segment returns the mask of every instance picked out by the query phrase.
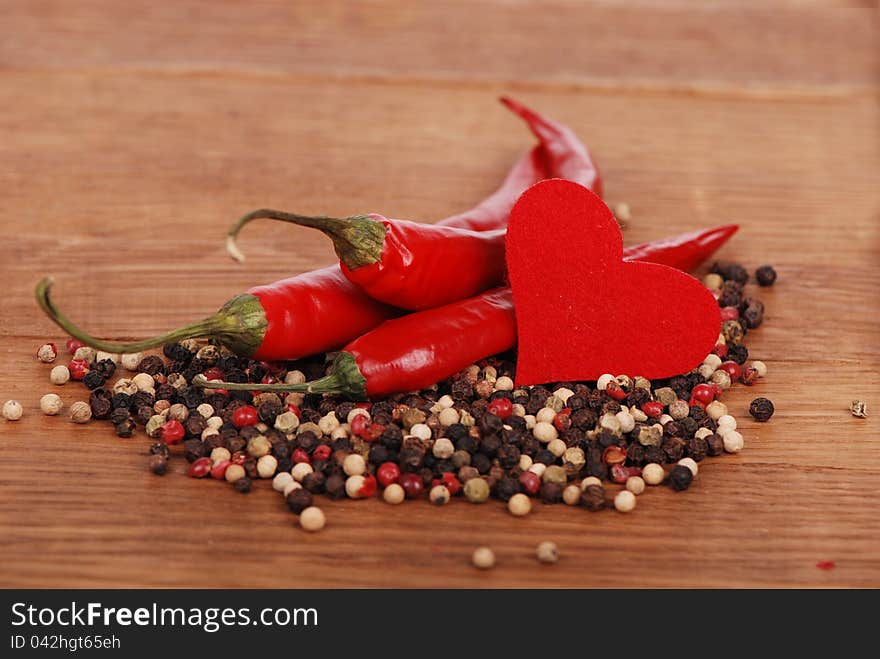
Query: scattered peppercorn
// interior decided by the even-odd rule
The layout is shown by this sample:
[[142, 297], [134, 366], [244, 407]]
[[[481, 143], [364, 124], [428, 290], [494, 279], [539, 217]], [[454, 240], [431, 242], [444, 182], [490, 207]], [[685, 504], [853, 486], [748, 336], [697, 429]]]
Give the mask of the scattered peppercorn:
[[550, 541], [546, 541], [539, 544], [536, 549], [536, 555], [539, 562], [546, 563], [556, 563], [558, 560], [558, 549], [556, 544]]
[[168, 461], [166, 456], [159, 454], [154, 454], [150, 456], [149, 463], [149, 467], [151, 472], [157, 475], [164, 475], [167, 471], [167, 463]]
[[859, 400], [853, 400], [850, 406], [850, 410], [852, 415], [859, 418], [865, 418], [868, 416], [867, 409], [867, 405], [865, 401]]
[[82, 401], [77, 401], [70, 406], [69, 413], [70, 420], [76, 423], [83, 424], [89, 422], [92, 417], [92, 411], [90, 405]]
[[472, 564], [479, 569], [491, 569], [495, 564], [495, 556], [493, 551], [487, 547], [479, 547], [472, 553]]
[[758, 268], [755, 273], [757, 282], [760, 286], [765, 287], [771, 286], [775, 283], [777, 276], [775, 269], [769, 265], [765, 265]]
[[775, 410], [773, 402], [766, 398], [760, 397], [755, 399], [750, 403], [749, 410], [750, 415], [756, 420], [760, 422], [765, 422], [773, 416]]
[[688, 489], [693, 481], [694, 475], [689, 467], [682, 465], [677, 465], [670, 474], [669, 478], [670, 484], [675, 491], [682, 491]]

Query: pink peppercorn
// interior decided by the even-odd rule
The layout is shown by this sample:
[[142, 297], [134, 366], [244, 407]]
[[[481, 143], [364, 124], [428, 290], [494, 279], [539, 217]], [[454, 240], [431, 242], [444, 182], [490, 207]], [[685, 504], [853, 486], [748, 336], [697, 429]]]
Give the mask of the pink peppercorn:
[[742, 370], [740, 377], [741, 382], [746, 385], [749, 386], [753, 385], [758, 378], [758, 372], [755, 368], [751, 367], [747, 367]]
[[706, 406], [713, 401], [715, 397], [715, 392], [712, 385], [703, 383], [695, 386], [692, 391], [692, 398]]
[[627, 467], [622, 464], [623, 463], [613, 464], [610, 470], [611, 480], [616, 483], [623, 484], [627, 482], [628, 478], [635, 476], [641, 476], [641, 468], [634, 466]]
[[325, 444], [322, 444], [315, 448], [313, 452], [313, 456], [315, 460], [326, 460], [330, 457], [332, 450], [330, 446]]
[[519, 478], [519, 482], [524, 491], [528, 494], [532, 496], [536, 495], [540, 488], [541, 484], [541, 480], [539, 476], [533, 472], [529, 471], [524, 471]]
[[572, 424], [571, 419], [571, 410], [568, 408], [564, 408], [558, 412], [554, 418], [553, 424], [559, 433], [563, 433], [570, 429]]
[[728, 348], [726, 344], [716, 344], [713, 350], [713, 353], [722, 359], [728, 355]]
[[641, 407], [642, 411], [648, 416], [654, 418], [659, 418], [663, 413], [663, 404], [658, 401], [646, 401]]
[[277, 378], [271, 375], [266, 374], [261, 380], [261, 384], [273, 384], [278, 382]]
[[392, 462], [384, 462], [377, 470], [376, 475], [380, 484], [384, 487], [386, 487], [398, 481], [401, 475], [400, 469], [398, 465]]
[[222, 460], [213, 465], [210, 472], [212, 478], [219, 480], [224, 480], [225, 476], [226, 469], [232, 464], [231, 460]]
[[721, 319], [722, 321], [733, 320], [737, 320], [739, 317], [739, 311], [737, 307], [727, 306], [729, 307], [723, 307], [720, 311]]
[[730, 377], [732, 381], [738, 380], [741, 374], [741, 370], [740, 366], [736, 362], [730, 361], [725, 361], [719, 366], [719, 370], [726, 371]]
[[605, 464], [610, 465], [621, 464], [626, 460], [627, 456], [626, 452], [621, 446], [609, 446], [603, 451], [602, 460]]
[[623, 389], [617, 382], [612, 380], [612, 381], [608, 383], [606, 387], [606, 391], [613, 399], [618, 401], [622, 400], [626, 397], [626, 393]]
[[248, 458], [248, 454], [243, 451], [238, 451], [233, 453], [231, 459], [232, 464], [235, 464], [241, 466], [246, 462]]
[[502, 419], [506, 419], [509, 418], [513, 410], [513, 405], [511, 399], [503, 398], [497, 398], [490, 402], [486, 409], [486, 411]]
[[404, 490], [405, 494], [408, 499], [416, 499], [420, 497], [424, 490], [424, 483], [419, 475], [411, 473], [407, 473], [400, 476], [398, 482]]
[[297, 405], [290, 403], [292, 404], [288, 404], [287, 408], [289, 412], [291, 412], [297, 416], [297, 418], [301, 420], [302, 413], [300, 409]]
[[185, 430], [181, 422], [176, 419], [171, 419], [160, 426], [160, 436], [163, 442], [167, 444], [174, 444], [180, 442], [183, 438], [185, 434]]
[[352, 434], [359, 437], [365, 433], [369, 423], [367, 416], [362, 414], [357, 414], [352, 420], [350, 424]]
[[367, 498], [375, 495], [377, 488], [377, 481], [375, 476], [370, 475], [363, 477], [363, 484], [357, 493], [360, 498]]
[[453, 472], [444, 472], [441, 478], [437, 484], [444, 485], [452, 496], [455, 496], [462, 488], [462, 484]]
[[74, 359], [69, 362], [68, 369], [72, 380], [82, 380], [90, 371], [88, 363], [83, 359]]
[[296, 464], [302, 463], [311, 464], [311, 458], [305, 450], [301, 448], [298, 448], [293, 451], [291, 458], [292, 462]]
[[379, 439], [385, 431], [385, 426], [381, 424], [372, 423], [368, 425], [363, 434], [363, 439], [368, 442], [372, 442]]
[[208, 380], [223, 380], [225, 374], [220, 368], [216, 367], [211, 367], [204, 371], [203, 376]]
[[78, 349], [85, 346], [85, 344], [77, 339], [73, 338], [70, 338], [66, 340], [65, 346], [67, 350], [70, 354], [74, 354], [76, 351]]
[[209, 457], [203, 457], [197, 459], [190, 464], [187, 473], [190, 477], [197, 478], [203, 478], [212, 472], [213, 463]]
[[250, 405], [245, 405], [235, 409], [232, 416], [232, 422], [237, 428], [241, 428], [249, 426], [254, 426], [258, 421], [258, 413], [256, 408]]

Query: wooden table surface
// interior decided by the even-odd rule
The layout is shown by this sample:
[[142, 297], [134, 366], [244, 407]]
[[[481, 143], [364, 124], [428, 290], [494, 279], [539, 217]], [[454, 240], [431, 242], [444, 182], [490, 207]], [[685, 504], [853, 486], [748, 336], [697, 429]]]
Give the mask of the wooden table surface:
[[[198, 2], [6, 1], [0, 23], [0, 224], [4, 231], [0, 265], [0, 399], [21, 399], [27, 416], [16, 423], [0, 423], [0, 585], [31, 587], [293, 587], [880, 586], [879, 295], [878, 22], [873, 3], [768, 1], [643, 3], [558, 0], [536, 4], [498, 0], [447, 2]], [[80, 384], [53, 387], [33, 354], [40, 341], [64, 339], [33, 303], [32, 287], [43, 273], [56, 276], [56, 300], [76, 319], [106, 338], [145, 337], [205, 315], [247, 287], [332, 262], [328, 243], [306, 230], [264, 226], [249, 231], [242, 243], [252, 258], [242, 267], [225, 258], [222, 238], [227, 225], [244, 210], [267, 205], [310, 213], [347, 214], [364, 211], [430, 221], [466, 208], [491, 191], [532, 138], [494, 99], [507, 92], [573, 127], [591, 147], [603, 171], [609, 203], [628, 201], [634, 214], [625, 238], [630, 243], [727, 221], [743, 227], [722, 255], [753, 267], [772, 262], [780, 272], [777, 286], [762, 292], [767, 323], [747, 338], [752, 355], [768, 363], [769, 376], [751, 389], [739, 386], [724, 396], [747, 440], [743, 453], [704, 462], [694, 486], [681, 495], [660, 487], [644, 494], [632, 515], [539, 505], [527, 519], [512, 518], [501, 504], [391, 507], [376, 501], [321, 502], [329, 519], [325, 532], [307, 536], [266, 482], [248, 496], [176, 472], [160, 479], [147, 472], [144, 435], [122, 441], [105, 422], [79, 426], [39, 414], [39, 396], [56, 389], [67, 405], [86, 396]], [[771, 397], [778, 411], [768, 424], [749, 422], [747, 404], [757, 394]], [[555, 567], [537, 564], [533, 547], [542, 540], [556, 540], [563, 557]], [[472, 549], [493, 546], [500, 564], [487, 573], [469, 567]], [[852, 399], [864, 398], [875, 416], [856, 420], [847, 410]]]

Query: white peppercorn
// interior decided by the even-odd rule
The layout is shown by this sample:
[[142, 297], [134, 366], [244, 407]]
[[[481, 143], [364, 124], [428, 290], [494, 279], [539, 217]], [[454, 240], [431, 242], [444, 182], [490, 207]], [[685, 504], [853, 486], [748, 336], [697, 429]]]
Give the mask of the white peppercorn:
[[168, 415], [170, 419], [175, 419], [181, 422], [185, 421], [189, 415], [189, 409], [184, 405], [180, 403], [175, 404], [170, 406]]
[[518, 465], [522, 471], [528, 471], [533, 464], [533, 460], [529, 455], [525, 454], [521, 454], [520, 459]]
[[539, 477], [542, 477], [544, 473], [547, 468], [547, 465], [543, 463], [533, 463], [531, 467], [527, 470], [530, 472], [535, 474]]
[[564, 441], [560, 439], [554, 439], [547, 444], [547, 450], [551, 452], [555, 457], [560, 457], [564, 454], [567, 449], [567, 447]]
[[313, 468], [309, 463], [301, 462], [294, 465], [290, 473], [295, 481], [300, 482], [309, 474], [313, 473]]
[[114, 383], [112, 390], [114, 394], [123, 393], [129, 395], [133, 395], [139, 391], [138, 387], [131, 379], [125, 378], [121, 378]]
[[69, 381], [70, 375], [68, 367], [64, 365], [57, 365], [50, 372], [50, 383], [57, 385], [63, 385]]
[[5, 419], [9, 421], [15, 421], [20, 419], [23, 414], [23, 406], [16, 400], [7, 400], [2, 407], [2, 414]]
[[155, 414], [150, 417], [145, 426], [145, 432], [148, 437], [155, 438], [159, 437], [161, 430], [161, 426], [165, 423], [166, 419], [164, 415], [160, 414]]
[[44, 363], [50, 363], [54, 362], [57, 356], [57, 350], [54, 345], [48, 343], [41, 345], [37, 352], [37, 358]]
[[719, 386], [723, 389], [727, 389], [731, 387], [732, 383], [731, 378], [728, 372], [724, 370], [716, 370], [712, 375], [710, 379], [711, 381]]
[[702, 281], [705, 287], [711, 290], [720, 290], [723, 285], [724, 281], [720, 274], [714, 273], [710, 273], [705, 275]]
[[767, 373], [767, 368], [766, 364], [762, 361], [755, 360], [750, 362], [749, 367], [755, 369], [756, 373], [759, 378], [765, 377]]
[[460, 414], [454, 407], [450, 407], [442, 410], [439, 414], [438, 418], [441, 426], [446, 427], [458, 423], [460, 419]]
[[143, 358], [142, 353], [121, 354], [120, 362], [124, 369], [131, 371], [136, 371], [138, 366]]
[[563, 502], [568, 505], [576, 505], [580, 502], [581, 494], [581, 488], [575, 484], [570, 484], [565, 487], [562, 494]]
[[634, 406], [629, 409], [629, 412], [633, 418], [637, 422], [645, 422], [648, 418], [646, 413], [640, 409]]
[[738, 453], [744, 446], [744, 440], [741, 434], [734, 430], [730, 430], [730, 431], [722, 435], [723, 446], [725, 451], [731, 453]]
[[299, 419], [293, 412], [288, 411], [278, 415], [275, 420], [274, 427], [281, 432], [286, 433], [294, 432], [300, 424]]
[[662, 466], [657, 463], [650, 463], [643, 466], [641, 476], [644, 482], [648, 485], [659, 485], [665, 480], [665, 472]]
[[558, 549], [556, 544], [552, 542], [546, 541], [539, 544], [536, 549], [536, 555], [539, 562], [546, 563], [556, 563], [558, 560]]
[[558, 437], [558, 433], [555, 427], [550, 423], [543, 421], [536, 423], [533, 432], [534, 437], [543, 443], [548, 443]]
[[208, 418], [206, 422], [208, 428], [211, 428], [219, 430], [222, 426], [224, 422], [222, 418], [218, 416], [213, 416]]
[[86, 423], [91, 419], [92, 415], [91, 409], [88, 403], [81, 401], [76, 401], [70, 407], [69, 414], [71, 421], [82, 424]]
[[628, 513], [635, 509], [637, 500], [635, 494], [628, 490], [622, 490], [614, 497], [614, 507], [620, 512]]
[[[336, 415], [335, 411], [331, 411], [319, 419], [318, 425], [323, 435], [329, 435], [337, 428], [341, 425]], [[277, 416], [276, 418], [276, 429], [277, 427]]]
[[604, 413], [599, 420], [599, 425], [601, 428], [619, 436], [622, 431], [622, 426], [620, 421], [615, 414], [609, 413]]
[[541, 422], [553, 423], [555, 419], [557, 412], [549, 407], [544, 407], [539, 410], [535, 416], [536, 423]]
[[391, 483], [383, 490], [383, 501], [392, 505], [397, 505], [403, 502], [405, 498], [405, 492], [402, 486], [396, 483]]
[[712, 430], [704, 427], [699, 427], [694, 434], [695, 438], [700, 439], [704, 439], [709, 436], [713, 434]]
[[258, 459], [256, 467], [257, 468], [257, 472], [260, 478], [272, 478], [276, 473], [278, 462], [274, 456], [270, 455], [264, 455]]
[[697, 370], [700, 375], [705, 379], [710, 379], [718, 370], [707, 364], [702, 364]]
[[735, 418], [729, 414], [725, 414], [718, 418], [716, 422], [720, 432], [721, 427], [726, 427], [733, 430], [737, 429], [737, 422]]
[[227, 460], [231, 460], [231, 453], [227, 448], [223, 447], [216, 447], [211, 451], [210, 458], [214, 464]]
[[439, 438], [433, 443], [432, 452], [435, 457], [439, 459], [447, 459], [451, 457], [455, 451], [455, 447], [452, 441], [447, 438]]
[[615, 416], [619, 424], [620, 432], [623, 433], [629, 433], [634, 429], [636, 420], [629, 411], [620, 410]]
[[683, 419], [689, 415], [690, 408], [687, 402], [678, 398], [677, 400], [670, 404], [668, 410], [671, 417], [675, 420], [679, 420]]
[[429, 492], [429, 500], [436, 505], [445, 505], [449, 500], [451, 495], [448, 489], [443, 485], [435, 485]]
[[57, 415], [63, 407], [63, 400], [56, 394], [50, 393], [41, 397], [40, 402], [40, 407], [42, 412], [47, 415]]
[[519, 403], [515, 403], [512, 407], [512, 413], [514, 416], [523, 417], [526, 415], [526, 410], [523, 405]]
[[96, 361], [101, 362], [99, 361], [109, 360], [118, 365], [120, 360], [119, 354], [106, 352], [107, 351], [97, 351], [96, 357]]
[[508, 511], [515, 516], [526, 516], [531, 510], [532, 504], [528, 496], [522, 493], [516, 493], [508, 501]]
[[293, 370], [288, 372], [285, 376], [284, 381], [285, 384], [302, 384], [306, 382], [306, 378], [305, 374], [301, 371], [297, 370]]
[[432, 432], [429, 426], [423, 423], [417, 423], [412, 426], [410, 430], [411, 435], [423, 440], [427, 440], [431, 438]]
[[713, 420], [717, 422], [720, 418], [728, 413], [728, 409], [726, 405], [720, 401], [716, 400], [709, 403], [706, 407], [707, 415]]
[[642, 477], [638, 476], [630, 476], [627, 480], [625, 485], [626, 489], [636, 495], [641, 495], [644, 491], [646, 486], [646, 482]]
[[[210, 436], [219, 436], [219, 430], [215, 428], [207, 427], [202, 431], [200, 436], [203, 441], [207, 440]], [[160, 431], [156, 433], [156, 436], [159, 436], [161, 429], [158, 430]], [[164, 422], [164, 418], [163, 420], [159, 425], [161, 426]]]
[[495, 556], [493, 551], [487, 547], [478, 547], [473, 553], [472, 558], [472, 562], [475, 567], [479, 569], [491, 569], [495, 564]]
[[[289, 472], [278, 472], [273, 479], [272, 486], [275, 491], [279, 492], [283, 492], [288, 485], [295, 482]], [[213, 451], [212, 453], [212, 459], [213, 457]]]
[[88, 346], [82, 346], [77, 348], [73, 355], [73, 359], [82, 360], [87, 364], [91, 365], [95, 362], [97, 354], [96, 350]]
[[246, 476], [246, 472], [243, 466], [233, 463], [227, 467], [224, 473], [224, 477], [227, 482], [233, 483]]
[[213, 417], [215, 411], [213, 406], [207, 403], [202, 403], [196, 407], [196, 412], [205, 419], [209, 419]]
[[716, 353], [711, 353], [703, 360], [703, 364], [712, 367], [713, 371], [718, 369], [722, 365], [722, 360]]
[[305, 531], [312, 532], [316, 532], [322, 530], [325, 526], [326, 522], [326, 518], [322, 510], [314, 505], [306, 508], [300, 513], [299, 520], [299, 524]]
[[366, 470], [366, 461], [360, 454], [352, 453], [345, 457], [342, 465], [344, 473], [348, 476], [363, 475]]
[[495, 391], [512, 391], [514, 388], [514, 382], [510, 377], [506, 376], [502, 376], [497, 378], [495, 384]]

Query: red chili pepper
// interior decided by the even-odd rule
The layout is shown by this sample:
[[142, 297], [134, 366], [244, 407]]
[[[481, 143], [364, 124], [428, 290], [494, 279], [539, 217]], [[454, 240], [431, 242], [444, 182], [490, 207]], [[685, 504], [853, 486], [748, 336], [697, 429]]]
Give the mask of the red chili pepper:
[[[255, 219], [272, 219], [318, 229], [332, 239], [343, 274], [372, 298], [400, 308], [418, 310], [439, 306], [467, 298], [504, 283], [506, 271], [504, 253], [505, 230], [473, 231], [454, 226], [425, 224], [386, 218], [378, 214], [358, 215], [341, 219], [323, 216], [311, 217], [270, 209], [260, 209], [244, 215], [230, 229], [227, 236], [227, 251], [239, 262], [245, 258], [234, 242], [242, 228]], [[524, 119], [540, 141], [546, 155], [549, 175], [576, 181], [600, 194], [601, 185], [596, 168], [584, 146], [572, 131], [508, 99], [503, 99], [506, 105]]]
[[[511, 349], [516, 343], [516, 322], [510, 288], [500, 288], [457, 302], [390, 320], [348, 344], [337, 356], [330, 375], [310, 383], [269, 385], [210, 382], [199, 375], [192, 382], [208, 388], [255, 391], [297, 391], [315, 393], [340, 393], [358, 397], [381, 396], [396, 392], [416, 390], [427, 387], [485, 357]], [[639, 246], [639, 259], [674, 266], [681, 252], [674, 239], [659, 240], [657, 252], [644, 245]], [[701, 259], [705, 259], [719, 244], [713, 242]], [[629, 250], [625, 249], [623, 257], [629, 259]], [[692, 250], [685, 248], [685, 253], [692, 254]]]

